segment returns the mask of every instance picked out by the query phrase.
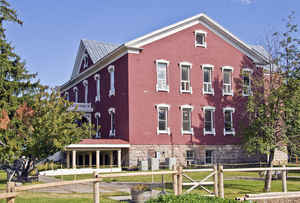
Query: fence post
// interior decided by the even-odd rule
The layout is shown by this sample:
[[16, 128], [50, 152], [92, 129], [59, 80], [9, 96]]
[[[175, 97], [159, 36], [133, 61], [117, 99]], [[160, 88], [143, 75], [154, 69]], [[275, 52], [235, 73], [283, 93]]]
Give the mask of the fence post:
[[213, 166], [215, 174], [214, 177], [214, 193], [217, 198], [218, 196], [218, 169], [216, 164]]
[[[173, 178], [173, 185], [174, 195], [178, 195], [178, 180], [177, 175], [178, 177], [178, 170], [176, 174], [175, 172], [172, 176]], [[173, 166], [173, 170], [176, 170], [176, 168], [177, 167]]]
[[218, 165], [218, 175], [219, 183], [218, 181], [219, 189], [219, 196], [220, 198], [224, 198], [224, 184], [223, 169], [223, 165]]
[[[99, 182], [97, 181], [95, 181], [93, 187], [94, 202], [95, 203], [100, 203], [100, 195], [99, 186]], [[96, 172], [94, 172], [94, 177], [97, 178], [98, 178], [98, 176]]]
[[[287, 192], [287, 184], [286, 180], [287, 176], [286, 178], [287, 174], [286, 170], [283, 170], [282, 173], [282, 192]], [[284, 166], [283, 164], [283, 168], [286, 168], [285, 164]]]
[[182, 182], [183, 176], [182, 178], [183, 167], [181, 166], [179, 166], [178, 171], [178, 195], [181, 195], [182, 193]]
[[[9, 193], [17, 191], [15, 189], [15, 182], [7, 182], [7, 192]], [[11, 198], [7, 198], [7, 203], [14, 203], [15, 201], [15, 197], [9, 197]]]

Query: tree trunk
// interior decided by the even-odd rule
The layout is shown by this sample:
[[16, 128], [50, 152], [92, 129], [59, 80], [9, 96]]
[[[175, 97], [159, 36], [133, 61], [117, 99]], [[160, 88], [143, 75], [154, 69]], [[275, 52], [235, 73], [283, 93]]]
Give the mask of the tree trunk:
[[[272, 171], [268, 170], [266, 173], [265, 179], [264, 192], [269, 192], [271, 191], [272, 175]], [[274, 156], [274, 151], [273, 149], [270, 153], [270, 154], [268, 162], [268, 167], [272, 167], [272, 164]]]

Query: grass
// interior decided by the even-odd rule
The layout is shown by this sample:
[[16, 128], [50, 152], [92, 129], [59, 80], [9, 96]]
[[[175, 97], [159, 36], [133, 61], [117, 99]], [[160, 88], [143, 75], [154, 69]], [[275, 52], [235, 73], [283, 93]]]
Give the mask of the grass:
[[[91, 194], [84, 194], [74, 193], [70, 194], [46, 193], [23, 192], [17, 197], [15, 202], [18, 203], [63, 203], [67, 202], [78, 203], [92, 203], [93, 201], [93, 195]], [[119, 202], [106, 198], [110, 196], [120, 195], [120, 193], [104, 193], [106, 194], [101, 194], [100, 198], [100, 202], [107, 203], [114, 203]], [[0, 200], [0, 203], [4, 203], [7, 201], [5, 200]]]

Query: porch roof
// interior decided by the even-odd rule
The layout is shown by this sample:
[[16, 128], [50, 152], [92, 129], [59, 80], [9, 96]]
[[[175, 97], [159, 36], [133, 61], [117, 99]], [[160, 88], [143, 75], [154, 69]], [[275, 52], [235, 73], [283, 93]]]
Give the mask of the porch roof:
[[66, 150], [79, 149], [91, 149], [116, 148], [129, 148], [130, 146], [129, 142], [125, 140], [119, 139], [82, 139], [79, 143], [75, 144], [71, 144], [67, 146], [66, 145]]

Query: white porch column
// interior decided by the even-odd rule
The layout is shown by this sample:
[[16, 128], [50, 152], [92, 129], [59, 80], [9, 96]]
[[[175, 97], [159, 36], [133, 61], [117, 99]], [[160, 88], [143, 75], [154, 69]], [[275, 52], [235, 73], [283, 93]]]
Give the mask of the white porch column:
[[98, 150], [96, 150], [96, 167], [98, 170], [100, 163], [100, 151]]
[[66, 164], [67, 166], [65, 167], [70, 168], [70, 152], [68, 151], [66, 151]]
[[92, 152], [89, 152], [89, 167], [92, 168]]
[[72, 168], [75, 169], [76, 169], [76, 151], [74, 150], [72, 150]]
[[85, 168], [86, 154], [84, 153], [82, 154], [83, 168]]
[[118, 152], [118, 168], [121, 168], [121, 149], [119, 149]]
[[110, 163], [111, 168], [113, 164], [113, 151], [110, 151], [109, 153]]

